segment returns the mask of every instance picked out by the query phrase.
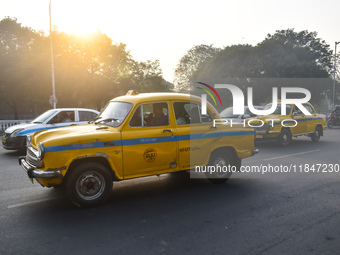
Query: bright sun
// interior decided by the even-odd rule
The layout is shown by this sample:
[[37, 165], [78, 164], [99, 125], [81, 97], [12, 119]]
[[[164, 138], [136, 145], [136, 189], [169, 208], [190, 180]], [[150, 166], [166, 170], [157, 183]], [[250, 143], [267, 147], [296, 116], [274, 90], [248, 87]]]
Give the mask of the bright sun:
[[92, 5], [85, 1], [68, 1], [67, 7], [62, 7], [62, 5], [54, 4], [52, 0], [52, 24], [57, 27], [57, 30], [77, 35], [84, 36], [91, 34], [99, 30], [99, 24], [97, 24], [98, 20], [95, 17], [95, 11]]

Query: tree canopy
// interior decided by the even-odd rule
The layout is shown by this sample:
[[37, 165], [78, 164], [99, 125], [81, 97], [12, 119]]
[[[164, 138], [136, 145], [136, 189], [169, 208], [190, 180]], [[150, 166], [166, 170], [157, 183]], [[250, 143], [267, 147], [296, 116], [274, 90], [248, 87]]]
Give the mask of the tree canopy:
[[7, 17], [0, 21], [0, 101], [12, 110], [15, 120], [21, 113], [36, 115], [50, 108], [49, 98], [52, 93], [51, 76], [51, 59], [50, 36], [52, 36], [54, 57], [57, 107], [82, 107], [100, 109], [112, 98], [124, 94], [132, 88], [142, 92], [172, 91], [172, 84], [164, 80], [158, 60], [142, 62], [135, 61], [123, 43], [114, 44], [108, 36], [98, 31], [87, 37], [81, 37], [56, 31], [48, 36], [23, 26], [14, 18]]
[[[331, 83], [329, 78], [333, 70], [333, 54], [326, 42], [317, 37], [317, 33], [305, 31], [295, 32], [293, 28], [285, 30], [279, 30], [273, 35], [268, 34], [264, 40], [255, 46], [247, 45], [236, 45], [228, 46], [221, 50], [215, 51], [211, 46], [207, 46], [204, 52], [216, 52], [209, 58], [203, 59], [203, 61], [195, 61], [196, 58], [200, 58], [200, 54], [191, 55], [196, 52], [194, 46], [180, 61], [175, 73], [177, 79], [182, 79], [181, 76], [186, 76], [189, 82], [185, 84], [187, 90], [191, 87], [191, 92], [195, 93], [196, 82], [204, 82], [212, 84], [227, 83], [236, 85], [242, 89], [245, 95], [248, 87], [254, 87], [254, 101], [262, 104], [271, 100], [271, 87], [304, 87], [310, 90], [313, 103], [318, 103], [321, 95], [330, 94]], [[192, 72], [188, 75], [180, 68], [188, 63], [193, 66], [191, 68]], [[231, 93], [224, 95], [224, 101], [231, 102]]]

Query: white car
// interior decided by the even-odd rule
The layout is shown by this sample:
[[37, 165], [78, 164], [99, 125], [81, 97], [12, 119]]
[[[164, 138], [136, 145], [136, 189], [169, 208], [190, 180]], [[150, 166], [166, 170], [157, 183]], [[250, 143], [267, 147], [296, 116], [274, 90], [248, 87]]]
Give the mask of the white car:
[[[233, 119], [231, 120], [235, 123], [241, 123], [243, 120], [248, 118], [258, 116], [252, 113], [251, 112], [247, 106], [245, 106], [244, 109], [244, 115], [234, 115], [233, 112], [233, 107], [229, 107], [220, 112], [220, 116], [224, 119]], [[263, 106], [254, 106], [254, 108], [258, 110], [262, 110], [263, 108]]]
[[6, 129], [4, 135], [2, 139], [2, 143], [4, 148], [10, 150], [20, 150], [25, 149], [26, 145], [26, 136], [34, 133], [41, 130], [58, 128], [63, 127], [74, 125], [78, 125], [87, 124], [91, 120], [95, 118], [99, 113], [98, 111], [90, 109], [76, 108], [60, 108], [58, 109], [52, 109], [45, 112], [28, 124], [21, 124], [12, 126]]

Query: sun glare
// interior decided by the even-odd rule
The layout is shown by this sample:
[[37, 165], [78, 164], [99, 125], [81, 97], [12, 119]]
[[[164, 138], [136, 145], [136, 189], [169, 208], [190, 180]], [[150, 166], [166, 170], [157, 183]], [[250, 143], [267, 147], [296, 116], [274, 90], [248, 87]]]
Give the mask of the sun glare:
[[52, 21], [53, 25], [57, 27], [58, 30], [71, 34], [79, 36], [86, 37], [94, 33], [100, 29], [99, 24], [97, 24], [97, 20], [94, 12], [93, 7], [85, 2], [77, 1], [70, 1], [66, 8], [63, 6], [56, 4], [53, 6], [52, 4]]
[[84, 20], [77, 20], [79, 21], [74, 20], [66, 25], [66, 27], [64, 24], [60, 24], [60, 26], [56, 26], [58, 30], [71, 34], [82, 37], [88, 37], [95, 33], [100, 29], [97, 27], [92, 23], [88, 21]]

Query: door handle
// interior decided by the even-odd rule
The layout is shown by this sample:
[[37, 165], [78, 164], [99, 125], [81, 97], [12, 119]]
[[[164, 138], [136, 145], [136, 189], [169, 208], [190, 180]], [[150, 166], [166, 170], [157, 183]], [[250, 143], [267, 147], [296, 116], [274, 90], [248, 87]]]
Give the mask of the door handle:
[[172, 132], [174, 131], [170, 129], [166, 129], [161, 131], [163, 132], [162, 133], [168, 132]]

